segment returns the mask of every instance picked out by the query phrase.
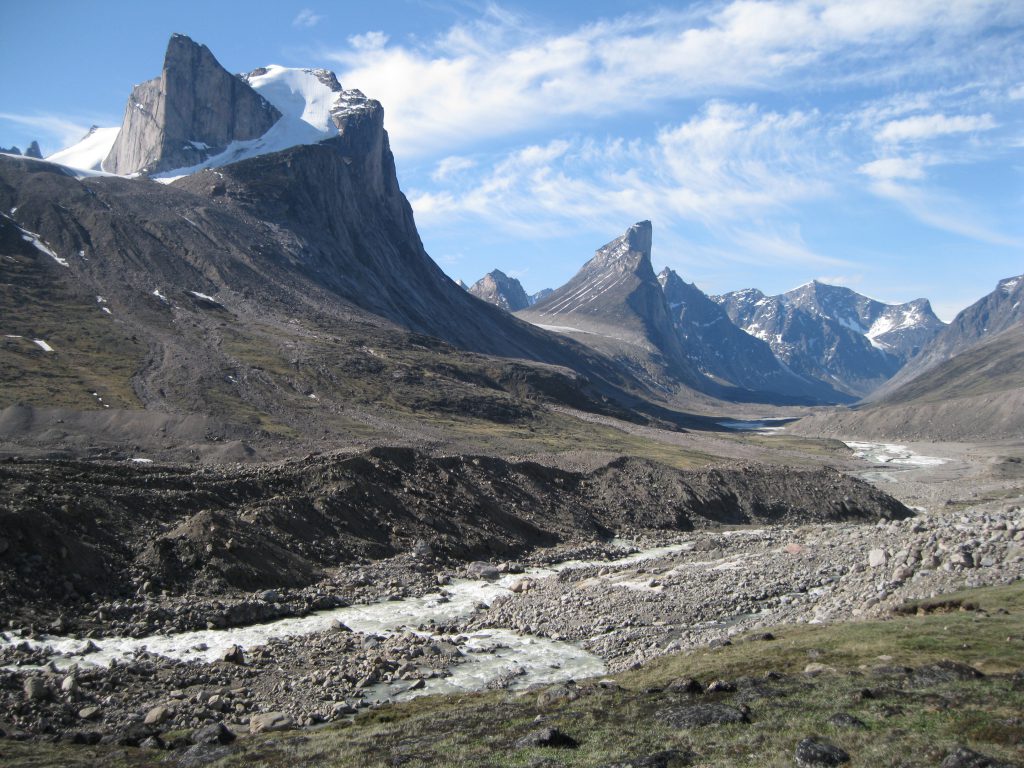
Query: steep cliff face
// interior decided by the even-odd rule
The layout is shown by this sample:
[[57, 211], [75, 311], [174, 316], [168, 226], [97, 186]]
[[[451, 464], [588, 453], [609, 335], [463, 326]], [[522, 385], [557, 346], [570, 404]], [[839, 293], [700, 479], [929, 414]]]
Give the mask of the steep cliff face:
[[182, 35], [174, 35], [169, 42], [161, 76], [135, 86], [127, 104], [121, 130], [102, 166], [105, 171], [116, 174], [153, 173], [195, 165], [224, 151], [231, 142], [255, 139], [267, 132], [283, 115], [242, 79], [226, 71], [207, 48]]

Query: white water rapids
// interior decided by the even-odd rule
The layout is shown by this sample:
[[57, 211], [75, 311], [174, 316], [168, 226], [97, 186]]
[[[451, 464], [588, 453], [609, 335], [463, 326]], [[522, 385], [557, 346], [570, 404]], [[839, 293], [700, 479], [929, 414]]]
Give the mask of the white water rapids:
[[[108, 665], [112, 661], [125, 662], [142, 650], [174, 659], [209, 663], [218, 660], [234, 644], [247, 649], [264, 644], [274, 638], [289, 638], [326, 631], [338, 620], [354, 631], [381, 636], [409, 630], [428, 635], [417, 628], [432, 622], [442, 623], [470, 615], [481, 602], [490, 604], [494, 599], [510, 593], [510, 588], [517, 580], [550, 578], [567, 569], [597, 566], [624, 566], [693, 548], [692, 541], [640, 551], [613, 560], [567, 561], [550, 567], [528, 569], [524, 573], [506, 575], [493, 582], [464, 579], [454, 581], [440, 592], [406, 599], [347, 607], [250, 626], [153, 635], [141, 638], [110, 637], [87, 640], [59, 636], [21, 637], [19, 633], [0, 633], [0, 646], [26, 642], [33, 648], [50, 649], [54, 655], [50, 663], [60, 671], [75, 665]], [[425, 689], [409, 691], [410, 681], [378, 686], [368, 693], [379, 699], [478, 690], [513, 670], [524, 670], [514, 678], [512, 688], [601, 675], [605, 670], [603, 660], [571, 643], [550, 640], [502, 629], [491, 629], [462, 634], [468, 641], [461, 647], [465, 658], [448, 669], [449, 677], [427, 680]], [[626, 542], [612, 542], [624, 547]], [[86, 648], [91, 643], [96, 650]]]

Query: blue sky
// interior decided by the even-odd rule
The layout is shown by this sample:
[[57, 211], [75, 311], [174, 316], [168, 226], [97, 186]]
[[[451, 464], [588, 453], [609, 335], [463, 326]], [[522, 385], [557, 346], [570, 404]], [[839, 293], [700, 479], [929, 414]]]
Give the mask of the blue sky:
[[843, 284], [886, 302], [928, 297], [944, 320], [994, 287], [997, 279], [1024, 272], [1024, 12], [1022, 0], [766, 0], [657, 4], [628, 2], [484, 3], [441, 0], [309, 3], [38, 2], [18, 6], [17, 22], [0, 28], [0, 145], [24, 145], [36, 137], [47, 154], [71, 143], [92, 124], [117, 125], [131, 86], [158, 74], [168, 35], [180, 31], [209, 46], [228, 70], [245, 71], [267, 64], [332, 67], [344, 85], [382, 101], [402, 187], [412, 202], [426, 249], [450, 276], [472, 282], [495, 266], [519, 278], [530, 292], [563, 284], [594, 251], [640, 218], [653, 220], [655, 269], [667, 264], [711, 294], [752, 286], [776, 294], [813, 278]]

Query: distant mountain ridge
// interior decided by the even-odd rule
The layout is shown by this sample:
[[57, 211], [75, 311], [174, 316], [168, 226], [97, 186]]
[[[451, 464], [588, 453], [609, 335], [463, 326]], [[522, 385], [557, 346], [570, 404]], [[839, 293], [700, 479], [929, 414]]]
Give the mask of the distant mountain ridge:
[[775, 354], [795, 372], [820, 381], [851, 396], [862, 397], [869, 394], [894, 375], [906, 361], [944, 327], [925, 298], [898, 305], [888, 305], [865, 297], [848, 288], [813, 281], [794, 290], [775, 296], [768, 296], [753, 288], [713, 297], [728, 313], [733, 322], [748, 333], [767, 342]]
[[714, 301], [693, 284], [688, 284], [671, 269], [665, 267], [658, 277], [685, 352], [704, 374], [724, 384], [753, 391], [772, 392], [782, 396], [826, 403], [847, 402], [853, 399], [814, 379], [807, 379], [793, 372], [780, 361], [766, 342], [743, 331], [734, 324], [723, 307]]
[[990, 337], [1024, 323], [1024, 274], [999, 280], [993, 291], [959, 313], [949, 325], [945, 327], [923, 346], [901, 371], [875, 393], [874, 399], [886, 396], [924, 373]]
[[526, 293], [518, 279], [510, 277], [500, 270], [495, 269], [476, 282], [468, 289], [471, 294], [506, 311], [511, 313], [527, 308], [533, 303]]

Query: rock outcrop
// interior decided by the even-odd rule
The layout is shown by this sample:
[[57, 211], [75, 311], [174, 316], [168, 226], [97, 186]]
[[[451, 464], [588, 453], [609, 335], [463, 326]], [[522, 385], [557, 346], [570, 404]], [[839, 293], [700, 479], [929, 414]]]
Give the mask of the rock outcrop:
[[508, 312], [515, 312], [526, 308], [532, 304], [530, 299], [516, 278], [510, 277], [501, 271], [496, 269], [486, 275], [469, 288], [469, 293]]
[[233, 141], [255, 139], [264, 134], [281, 117], [281, 113], [240, 78], [226, 71], [207, 48], [182, 35], [174, 35], [169, 42], [161, 76], [135, 86], [128, 100], [121, 131], [103, 165], [103, 170], [122, 175], [141, 173], [148, 174], [195, 165], [221, 152]]

